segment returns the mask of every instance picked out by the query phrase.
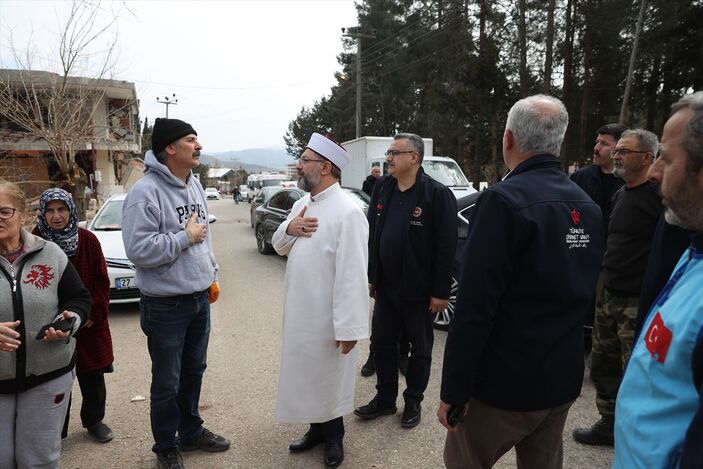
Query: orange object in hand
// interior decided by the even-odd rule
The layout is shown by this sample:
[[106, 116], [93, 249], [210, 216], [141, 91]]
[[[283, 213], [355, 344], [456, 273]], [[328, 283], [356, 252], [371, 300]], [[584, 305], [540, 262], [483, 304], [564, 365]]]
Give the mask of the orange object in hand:
[[217, 281], [214, 281], [209, 288], [209, 297], [208, 299], [210, 304], [215, 303], [218, 299], [220, 291], [219, 284]]

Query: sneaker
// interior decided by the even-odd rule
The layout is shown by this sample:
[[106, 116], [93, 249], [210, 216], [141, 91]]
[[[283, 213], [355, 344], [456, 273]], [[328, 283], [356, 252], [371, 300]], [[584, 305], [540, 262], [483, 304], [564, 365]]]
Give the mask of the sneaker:
[[365, 377], [371, 376], [375, 373], [376, 369], [375, 368], [374, 355], [370, 354], [365, 364], [362, 366], [361, 371], [361, 375]]
[[611, 419], [602, 418], [590, 428], [579, 428], [574, 430], [572, 434], [574, 439], [578, 442], [589, 445], [593, 445], [614, 446], [614, 421]]
[[98, 422], [98, 423], [87, 428], [88, 433], [99, 442], [103, 443], [107, 443], [113, 439], [113, 433], [109, 426], [108, 426], [102, 422]]
[[168, 449], [157, 454], [157, 460], [159, 469], [185, 469], [181, 453], [175, 448], [171, 448], [173, 449]]
[[180, 448], [181, 451], [188, 452], [198, 450], [209, 452], [219, 452], [228, 450], [230, 447], [230, 440], [226, 439], [223, 437], [215, 434], [204, 428], [203, 431], [197, 439], [192, 442], [186, 443], [181, 443]]

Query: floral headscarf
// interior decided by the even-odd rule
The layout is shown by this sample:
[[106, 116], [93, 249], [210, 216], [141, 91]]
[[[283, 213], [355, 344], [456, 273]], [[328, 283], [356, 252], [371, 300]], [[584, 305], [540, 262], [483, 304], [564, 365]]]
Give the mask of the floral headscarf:
[[[78, 247], [78, 215], [76, 207], [70, 193], [62, 189], [56, 188], [47, 189], [40, 197], [39, 208], [39, 213], [37, 217], [37, 227], [42, 237], [47, 240], [55, 243], [70, 257], [76, 254]], [[50, 201], [63, 201], [69, 209], [70, 213], [69, 220], [66, 226], [61, 230], [53, 229], [48, 223], [45, 216], [46, 207]]]

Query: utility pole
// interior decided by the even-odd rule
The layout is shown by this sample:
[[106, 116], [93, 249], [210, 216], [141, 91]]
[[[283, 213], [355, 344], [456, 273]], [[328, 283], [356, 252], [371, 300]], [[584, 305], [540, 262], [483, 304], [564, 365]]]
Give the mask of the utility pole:
[[356, 129], [356, 138], [361, 138], [361, 89], [362, 80], [361, 69], [361, 38], [368, 38], [372, 39], [376, 36], [372, 34], [366, 34], [359, 32], [360, 27], [353, 27], [351, 28], [342, 28], [343, 36], [355, 39], [357, 39], [356, 70], [356, 111], [355, 115]]
[[632, 49], [628, 70], [628, 72], [624, 94], [618, 123], [623, 124], [625, 120], [631, 86], [632, 78], [637, 52], [643, 21], [644, 13], [646, 4], [646, 0], [641, 0], [640, 7]]
[[177, 105], [177, 103], [178, 99], [174, 98], [177, 96], [173, 92], [172, 97], [165, 96], [162, 101], [159, 96], [156, 98], [158, 103], [160, 103], [165, 104], [166, 108], [166, 116], [164, 117], [168, 118], [169, 114], [168, 112], [169, 108], [169, 105]]

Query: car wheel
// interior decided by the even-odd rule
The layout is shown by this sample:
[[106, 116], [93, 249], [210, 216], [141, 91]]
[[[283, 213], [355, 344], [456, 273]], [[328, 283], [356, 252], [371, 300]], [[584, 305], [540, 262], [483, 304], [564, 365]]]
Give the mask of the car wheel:
[[265, 255], [273, 253], [273, 248], [271, 244], [270, 245], [266, 239], [265, 229], [262, 223], [256, 226], [256, 232], [257, 248], [260, 253]]
[[434, 329], [448, 331], [450, 323], [455, 311], [456, 301], [458, 286], [458, 281], [452, 275], [452, 281], [448, 306], [445, 310], [436, 314], [433, 324]]

